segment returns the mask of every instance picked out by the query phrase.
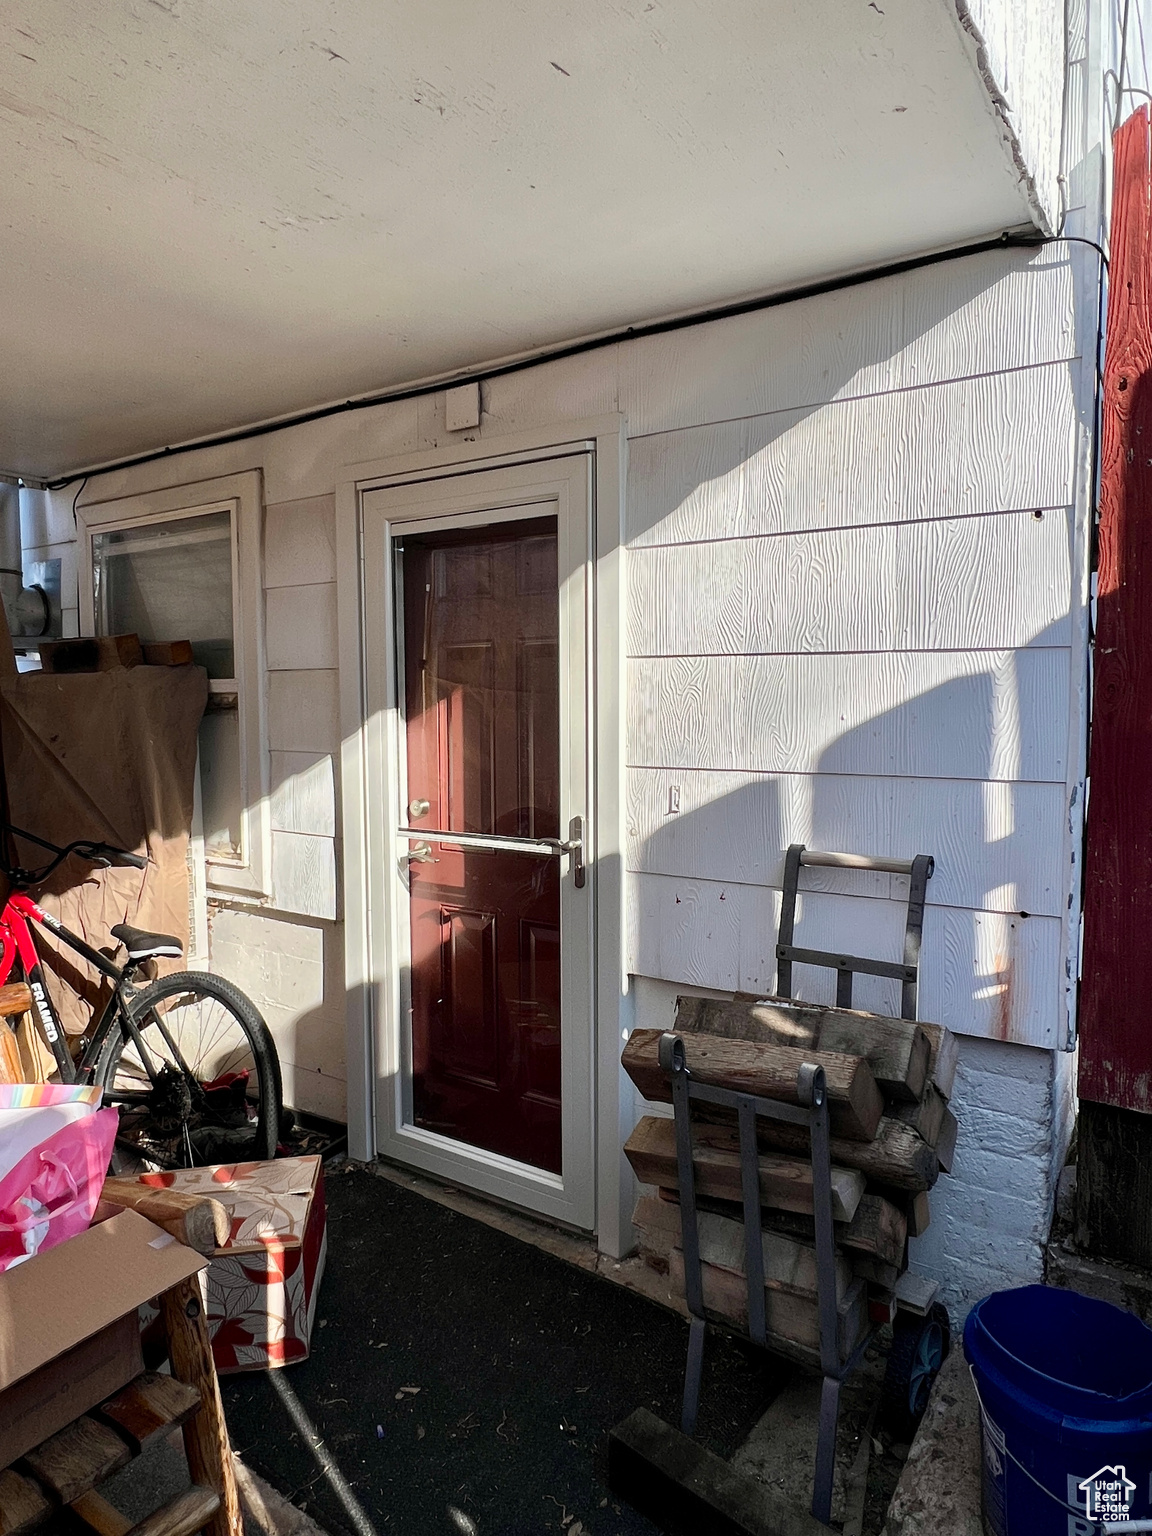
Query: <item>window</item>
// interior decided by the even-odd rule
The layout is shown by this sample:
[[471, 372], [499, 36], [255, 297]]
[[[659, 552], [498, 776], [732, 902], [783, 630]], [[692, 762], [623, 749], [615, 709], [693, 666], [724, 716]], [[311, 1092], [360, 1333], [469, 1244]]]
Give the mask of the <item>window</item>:
[[266, 784], [261, 678], [260, 572], [258, 566], [259, 476], [250, 474], [78, 508], [88, 579], [82, 582], [83, 626], [91, 634], [136, 633], [144, 643], [188, 639], [195, 659], [209, 674], [209, 700], [199, 733], [200, 800], [208, 887], [254, 895], [268, 894]]

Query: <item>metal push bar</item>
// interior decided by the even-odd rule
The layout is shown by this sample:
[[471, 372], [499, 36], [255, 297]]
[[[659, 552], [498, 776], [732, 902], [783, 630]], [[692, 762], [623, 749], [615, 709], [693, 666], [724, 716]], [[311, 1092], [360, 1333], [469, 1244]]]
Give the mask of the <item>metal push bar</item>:
[[480, 834], [428, 828], [398, 827], [397, 835], [414, 845], [407, 857], [410, 863], [436, 862], [431, 853], [431, 844], [435, 842], [475, 850], [510, 852], [528, 856], [557, 857], [570, 853], [573, 858], [572, 868], [575, 887], [584, 888], [586, 878], [584, 851], [583, 821], [580, 816], [571, 819], [568, 839], [542, 838], [527, 838], [510, 835]]
[[687, 1067], [682, 1036], [664, 1031], [658, 1045], [659, 1066], [670, 1075], [674, 1114], [686, 1299], [691, 1321], [680, 1427], [686, 1436], [694, 1432], [698, 1409], [706, 1327], [692, 1140], [691, 1104], [694, 1099], [736, 1110], [739, 1132], [749, 1337], [762, 1348], [769, 1344], [766, 1327], [762, 1213], [756, 1126], [757, 1116], [804, 1126], [809, 1129], [815, 1235], [820, 1366], [823, 1374], [812, 1506], [813, 1518], [827, 1525], [830, 1521], [836, 1436], [841, 1385], [856, 1367], [871, 1334], [867, 1333], [844, 1359], [840, 1348], [832, 1201], [828, 1105], [823, 1067], [807, 1063], [800, 1066], [797, 1081], [797, 1106], [696, 1082]]
[[[799, 963], [837, 970], [836, 1006], [851, 1009], [854, 972], [896, 979], [902, 983], [901, 1017], [914, 1020], [917, 1015], [918, 973], [927, 883], [934, 870], [934, 858], [923, 853], [909, 860], [809, 850], [804, 845], [794, 844], [788, 848], [785, 859], [782, 906], [776, 954], [778, 964], [776, 993], [779, 997], [792, 998], [792, 964]], [[897, 963], [801, 947], [793, 944], [800, 866], [888, 872], [910, 876], [903, 963]]]

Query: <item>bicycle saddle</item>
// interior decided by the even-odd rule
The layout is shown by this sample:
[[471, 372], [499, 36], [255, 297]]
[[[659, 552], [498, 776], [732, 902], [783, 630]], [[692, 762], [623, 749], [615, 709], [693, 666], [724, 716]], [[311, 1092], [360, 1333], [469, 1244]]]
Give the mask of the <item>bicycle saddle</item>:
[[136, 961], [154, 957], [180, 958], [183, 953], [182, 943], [176, 937], [137, 929], [127, 924], [119, 924], [111, 928], [111, 935], [125, 945], [129, 959]]

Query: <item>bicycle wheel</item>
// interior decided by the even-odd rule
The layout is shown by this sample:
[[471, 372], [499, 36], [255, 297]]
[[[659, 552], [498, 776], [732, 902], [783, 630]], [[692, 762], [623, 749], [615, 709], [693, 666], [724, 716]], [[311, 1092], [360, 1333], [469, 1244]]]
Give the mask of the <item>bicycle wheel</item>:
[[96, 1079], [105, 1089], [105, 1101], [121, 1109], [117, 1144], [120, 1154], [163, 1169], [272, 1158], [276, 1151], [282, 1107], [281, 1075], [275, 1045], [259, 1013], [239, 989], [221, 977], [199, 972], [177, 972], [148, 985], [130, 1001], [129, 1016], [139, 1032], [154, 1077], [149, 1075], [137, 1046], [120, 1024], [110, 1035], [97, 1067]]

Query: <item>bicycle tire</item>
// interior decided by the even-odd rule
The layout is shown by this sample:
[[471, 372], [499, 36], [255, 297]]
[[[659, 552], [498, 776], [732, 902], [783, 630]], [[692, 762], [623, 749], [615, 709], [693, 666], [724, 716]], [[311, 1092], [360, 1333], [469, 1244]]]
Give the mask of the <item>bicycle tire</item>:
[[[185, 1119], [182, 1161], [161, 1163], [161, 1166], [186, 1166], [207, 1163], [273, 1159], [276, 1151], [283, 1108], [282, 1080], [276, 1047], [264, 1021], [251, 1001], [233, 983], [211, 973], [186, 971], [166, 975], [144, 988], [130, 1000], [129, 1015], [147, 1046], [159, 1038], [153, 1010], [160, 1004], [182, 997], [218, 1002], [232, 1017], [244, 1037], [258, 1081], [254, 1123], [249, 1119], [250, 1134], [234, 1137], [230, 1148], [223, 1127], [201, 1139], [204, 1156], [198, 1156], [191, 1144]], [[127, 1042], [121, 1028], [115, 1028], [110, 1035], [98, 1061], [95, 1080], [107, 1091], [112, 1089]], [[140, 1155], [156, 1160], [141, 1140]], [[136, 1111], [136, 1119], [140, 1121], [143, 1111]]]

